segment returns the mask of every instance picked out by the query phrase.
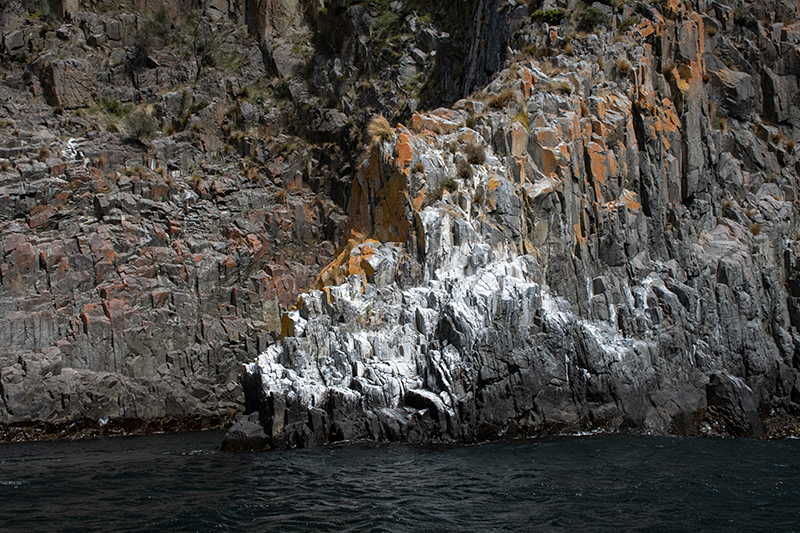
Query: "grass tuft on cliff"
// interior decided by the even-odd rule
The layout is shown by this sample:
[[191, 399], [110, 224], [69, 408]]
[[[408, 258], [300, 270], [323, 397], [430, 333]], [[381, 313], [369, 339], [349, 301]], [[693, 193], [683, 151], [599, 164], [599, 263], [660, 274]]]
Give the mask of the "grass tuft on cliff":
[[134, 138], [140, 141], [144, 141], [154, 138], [158, 130], [158, 122], [152, 115], [152, 111], [146, 106], [140, 106], [133, 110], [126, 118], [126, 124], [129, 134]]
[[387, 119], [382, 115], [375, 115], [370, 121], [367, 127], [367, 133], [370, 140], [373, 145], [379, 142], [391, 140], [393, 135], [392, 129]]

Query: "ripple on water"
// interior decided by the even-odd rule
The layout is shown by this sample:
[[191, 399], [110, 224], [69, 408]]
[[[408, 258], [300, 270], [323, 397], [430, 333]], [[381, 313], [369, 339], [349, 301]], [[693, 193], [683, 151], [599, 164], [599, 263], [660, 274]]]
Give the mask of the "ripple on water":
[[79, 442], [0, 445], [0, 530], [61, 529], [68, 531], [197, 531], [220, 530], [363, 531], [516, 531], [521, 529], [614, 531], [731, 530], [800, 530], [800, 441], [716, 440], [602, 435], [542, 439], [462, 448], [423, 446], [361, 446], [248, 454], [217, 453], [220, 432], [109, 439]]

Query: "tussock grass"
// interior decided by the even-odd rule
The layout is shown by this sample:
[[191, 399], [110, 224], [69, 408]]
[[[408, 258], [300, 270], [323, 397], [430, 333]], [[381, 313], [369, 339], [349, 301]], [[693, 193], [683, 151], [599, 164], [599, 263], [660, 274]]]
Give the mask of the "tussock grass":
[[393, 131], [387, 119], [381, 115], [375, 115], [370, 121], [367, 127], [367, 133], [373, 145], [379, 142], [391, 140], [393, 136]]

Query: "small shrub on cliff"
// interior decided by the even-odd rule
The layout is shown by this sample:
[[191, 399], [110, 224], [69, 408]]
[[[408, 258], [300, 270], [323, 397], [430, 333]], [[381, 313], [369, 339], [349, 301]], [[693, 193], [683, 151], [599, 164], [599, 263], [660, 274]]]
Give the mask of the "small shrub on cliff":
[[746, 28], [754, 32], [758, 32], [758, 22], [756, 18], [751, 15], [743, 4], [739, 4], [739, 5], [734, 12], [734, 23], [738, 26]]
[[513, 117], [512, 116], [511, 122], [519, 122], [525, 129], [529, 131], [530, 127], [529, 126], [529, 116], [526, 109], [522, 109], [522, 110]]
[[507, 106], [511, 101], [515, 99], [517, 94], [515, 90], [510, 88], [508, 88], [497, 94], [491, 95], [487, 101], [487, 105], [492, 108], [501, 109]]
[[145, 107], [139, 107], [131, 112], [126, 119], [126, 124], [129, 134], [134, 138], [140, 141], [145, 141], [153, 138], [158, 130], [158, 122], [152, 115], [151, 111]]
[[481, 146], [471, 141], [467, 143], [464, 151], [467, 158], [468, 164], [483, 164], [486, 158], [485, 149]]
[[616, 68], [620, 75], [627, 76], [631, 71], [631, 65], [629, 61], [625, 59], [622, 59], [616, 62]]
[[463, 159], [459, 159], [456, 165], [456, 171], [459, 178], [464, 180], [471, 179], [473, 175], [473, 172], [471, 166], [467, 161]]
[[622, 33], [626, 32], [632, 27], [638, 23], [638, 18], [634, 16], [629, 16], [622, 20], [617, 30]]
[[370, 121], [367, 128], [367, 132], [372, 144], [376, 144], [378, 142], [391, 140], [393, 135], [392, 129], [387, 119], [381, 115], [375, 115]]
[[562, 9], [553, 9], [545, 10], [537, 9], [531, 16], [532, 20], [546, 23], [551, 26], [555, 26], [559, 25], [561, 20], [567, 15]]
[[751, 232], [754, 236], [758, 236], [761, 232], [763, 227], [759, 224], [754, 222], [749, 223], [749, 228]]
[[453, 192], [457, 189], [457, 184], [453, 176], [449, 176], [433, 190], [429, 198], [427, 203], [429, 204], [442, 199], [444, 191]]
[[424, 173], [425, 169], [425, 167], [422, 161], [417, 161], [412, 167], [412, 172], [417, 173]]
[[589, 6], [579, 12], [576, 17], [577, 27], [578, 31], [591, 32], [599, 25], [608, 23], [609, 17], [601, 10], [593, 6]]

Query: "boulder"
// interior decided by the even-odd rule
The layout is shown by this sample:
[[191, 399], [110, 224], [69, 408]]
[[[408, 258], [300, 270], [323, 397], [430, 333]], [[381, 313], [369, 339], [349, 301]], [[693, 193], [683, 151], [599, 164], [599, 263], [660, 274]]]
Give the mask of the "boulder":
[[93, 68], [87, 60], [81, 59], [67, 59], [65, 60], [55, 60], [47, 63], [43, 66], [41, 79], [47, 101], [52, 106], [59, 106], [66, 109], [71, 109], [89, 106], [93, 104], [97, 93], [97, 84]]
[[710, 411], [721, 419], [729, 433], [734, 436], [742, 436], [759, 438], [764, 436], [764, 430], [758, 410], [758, 400], [753, 391], [739, 378], [723, 373], [710, 375], [706, 389], [707, 397], [707, 404]]
[[254, 451], [266, 449], [267, 443], [267, 437], [262, 426], [258, 422], [259, 413], [256, 412], [249, 415], [241, 415], [237, 416], [235, 423], [230, 427], [223, 438], [221, 446], [223, 451]]

